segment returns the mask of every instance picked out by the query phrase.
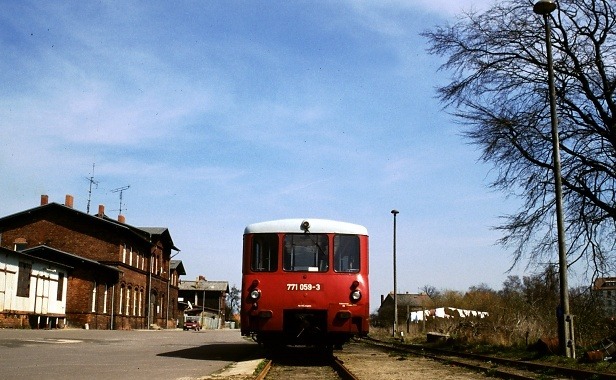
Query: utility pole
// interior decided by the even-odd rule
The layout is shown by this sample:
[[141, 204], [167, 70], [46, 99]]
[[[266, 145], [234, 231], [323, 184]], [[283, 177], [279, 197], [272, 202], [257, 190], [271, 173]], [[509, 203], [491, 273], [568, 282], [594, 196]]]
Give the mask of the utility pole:
[[396, 251], [396, 217], [399, 211], [394, 209], [390, 211], [393, 216], [393, 283], [393, 293], [394, 307], [393, 330], [393, 337], [396, 337], [398, 325], [398, 311], [397, 288]]
[[568, 288], [567, 269], [568, 271], [564, 220], [560, 150], [555, 84], [549, 14], [558, 8], [555, 0], [538, 0], [533, 7], [533, 11], [543, 17], [545, 32], [549, 95], [553, 162], [554, 167], [555, 193], [559, 265], [560, 295], [560, 303], [557, 313], [559, 344], [559, 350], [562, 355], [569, 358], [575, 358], [575, 346], [573, 316], [570, 314]]

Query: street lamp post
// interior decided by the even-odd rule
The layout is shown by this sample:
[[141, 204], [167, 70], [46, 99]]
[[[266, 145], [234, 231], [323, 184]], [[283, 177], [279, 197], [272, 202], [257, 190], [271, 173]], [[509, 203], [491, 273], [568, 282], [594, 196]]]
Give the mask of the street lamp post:
[[399, 211], [394, 209], [390, 212], [393, 214], [393, 294], [394, 306], [393, 329], [393, 336], [396, 337], [398, 324], [398, 314], [397, 291], [397, 277], [396, 272], [397, 274], [396, 265], [396, 217]]
[[533, 11], [537, 14], [542, 15], [544, 19], [547, 61], [551, 125], [551, 130], [555, 184], [555, 198], [557, 218], [558, 249], [559, 259], [560, 299], [559, 311], [557, 311], [558, 325], [559, 347], [561, 354], [567, 357], [575, 358], [575, 347], [573, 329], [573, 317], [570, 313], [569, 306], [566, 251], [562, 195], [561, 161], [560, 156], [559, 145], [558, 122], [556, 108], [556, 97], [554, 79], [554, 74], [549, 14], [555, 10], [557, 6], [554, 0], [539, 0], [534, 4]]

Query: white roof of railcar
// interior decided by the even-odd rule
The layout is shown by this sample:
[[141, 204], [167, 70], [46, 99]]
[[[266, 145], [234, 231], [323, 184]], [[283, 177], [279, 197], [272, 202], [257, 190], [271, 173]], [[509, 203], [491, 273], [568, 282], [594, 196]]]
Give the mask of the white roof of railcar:
[[297, 218], [295, 219], [285, 219], [262, 222], [248, 225], [245, 229], [244, 234], [255, 233], [305, 233], [301, 228], [302, 223], [306, 221], [310, 224], [309, 233], [332, 233], [347, 234], [368, 235], [367, 229], [363, 226], [345, 222], [322, 219], [315, 219], [311, 218], [301, 219]]

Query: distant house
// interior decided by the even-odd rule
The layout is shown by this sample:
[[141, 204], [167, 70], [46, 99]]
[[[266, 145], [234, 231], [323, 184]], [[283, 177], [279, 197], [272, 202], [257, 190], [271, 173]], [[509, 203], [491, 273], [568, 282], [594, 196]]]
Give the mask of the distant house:
[[602, 277], [596, 279], [593, 284], [592, 290], [601, 300], [603, 304], [605, 310], [608, 315], [612, 316], [616, 316], [616, 277]]
[[69, 260], [73, 269], [67, 273], [66, 325], [73, 327], [86, 327], [100, 329], [125, 329], [148, 328], [152, 325], [163, 327], [175, 327], [179, 314], [177, 301], [179, 277], [185, 271], [177, 263], [171, 268], [171, 251], [179, 251], [174, 245], [168, 230], [163, 227], [136, 227], [126, 224], [125, 216], [119, 215], [117, 220], [107, 217], [104, 211], [104, 206], [100, 204], [97, 215], [90, 215], [73, 208], [73, 197], [67, 194], [65, 204], [49, 203], [47, 195], [42, 195], [40, 206], [0, 218], [0, 247], [14, 251], [21, 251], [48, 260], [64, 259]]
[[[413, 311], [423, 310], [432, 306], [432, 299], [425, 293], [414, 294], [408, 293], [404, 293], [402, 294], [397, 294], [397, 301], [398, 319], [399, 323], [404, 323]], [[394, 305], [393, 291], [385, 296], [381, 296], [381, 304], [378, 310], [378, 320], [385, 325], [393, 323]]]
[[204, 328], [221, 328], [224, 322], [226, 294], [229, 292], [229, 286], [227, 281], [207, 281], [204, 276], [200, 276], [194, 281], [188, 281], [182, 280], [179, 285], [179, 303], [181, 308], [183, 308], [186, 315], [201, 315], [204, 319], [202, 323]]

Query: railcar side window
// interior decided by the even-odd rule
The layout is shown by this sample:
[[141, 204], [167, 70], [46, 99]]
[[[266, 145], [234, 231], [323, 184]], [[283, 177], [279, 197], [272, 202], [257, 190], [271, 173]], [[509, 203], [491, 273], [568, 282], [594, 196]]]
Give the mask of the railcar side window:
[[288, 234], [285, 236], [284, 253], [284, 270], [289, 271], [302, 271], [325, 272], [328, 270], [328, 238], [326, 234]]
[[334, 238], [334, 270], [337, 272], [359, 272], [360, 245], [359, 242], [359, 237], [355, 235], [336, 235]]
[[278, 258], [278, 236], [275, 234], [258, 234], [253, 236], [251, 267], [252, 271], [272, 272], [277, 270]]

